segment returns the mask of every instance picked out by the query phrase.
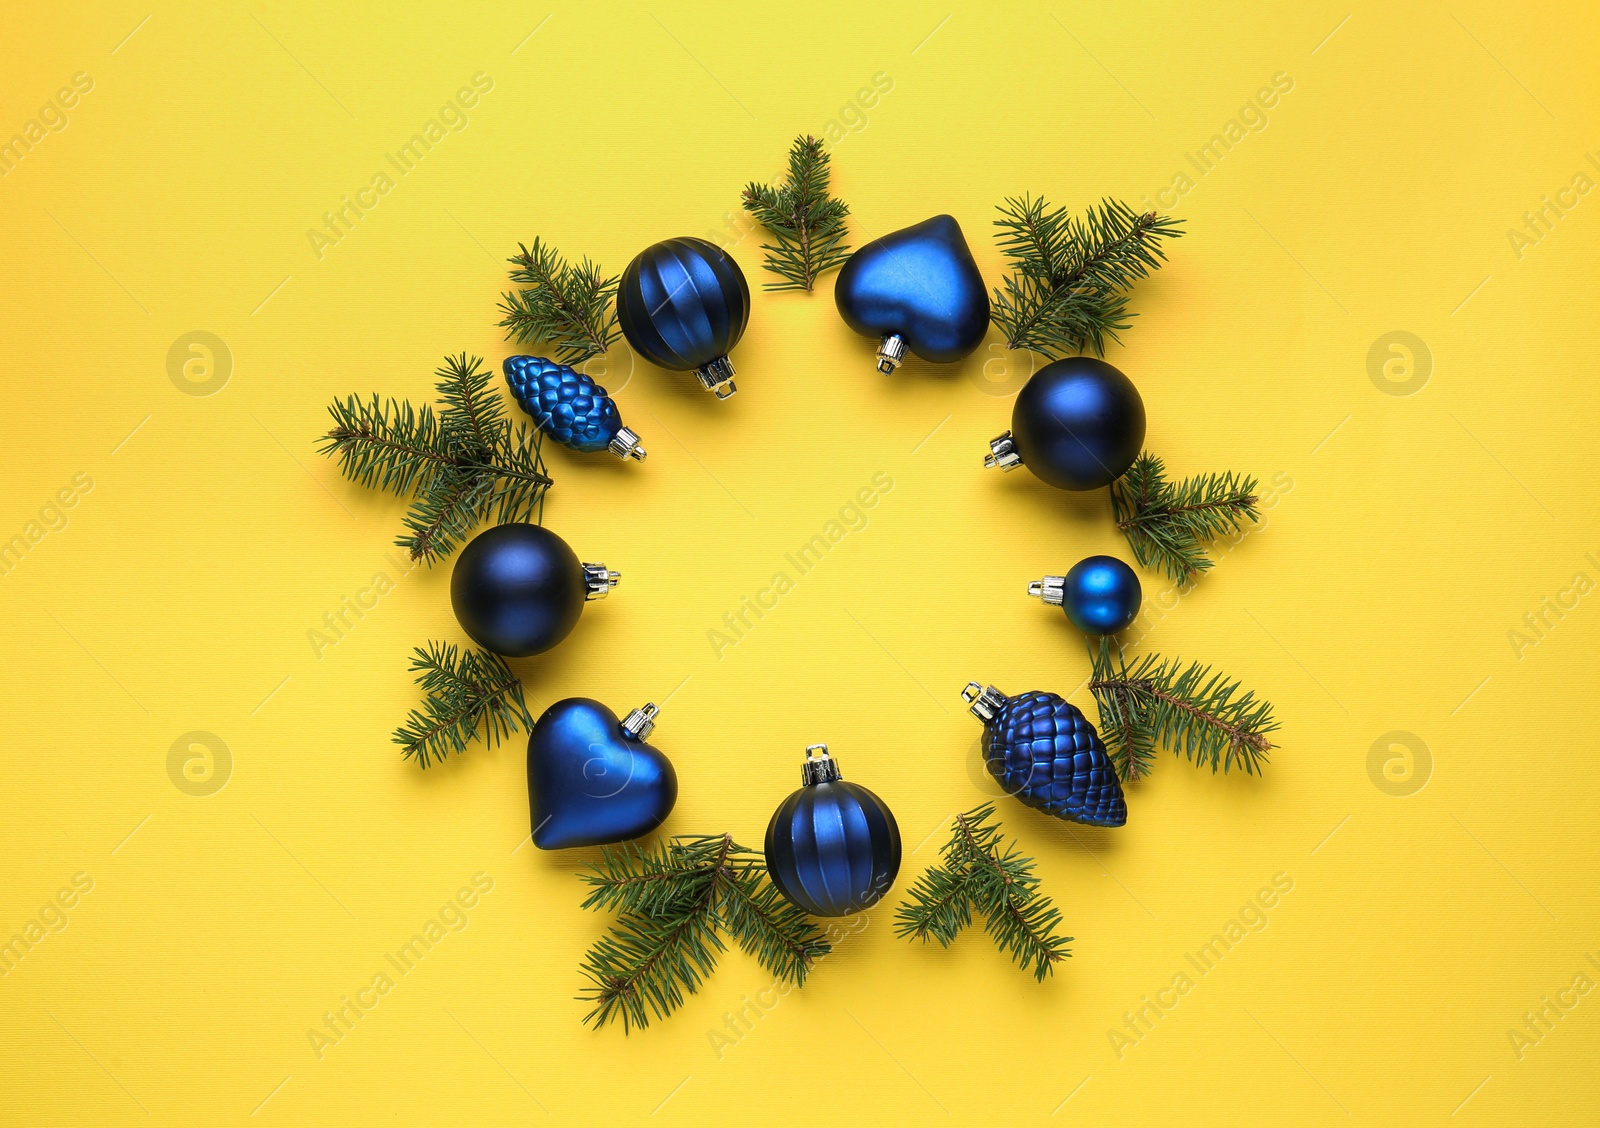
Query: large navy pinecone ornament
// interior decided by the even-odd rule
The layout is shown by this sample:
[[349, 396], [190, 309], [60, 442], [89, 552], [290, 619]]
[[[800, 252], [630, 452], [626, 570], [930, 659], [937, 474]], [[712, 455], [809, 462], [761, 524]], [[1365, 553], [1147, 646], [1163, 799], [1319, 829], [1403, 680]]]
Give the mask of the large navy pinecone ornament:
[[994, 688], [971, 683], [961, 692], [985, 727], [981, 745], [987, 768], [1006, 791], [1024, 803], [1061, 819], [1095, 826], [1116, 827], [1126, 822], [1126, 804], [1116, 772], [1096, 731], [1080, 710], [1055, 694], [1035, 691], [1008, 698]]
[[608, 449], [620, 458], [642, 460], [647, 456], [638, 435], [623, 425], [617, 407], [605, 388], [596, 384], [591, 377], [570, 367], [542, 357], [522, 355], [507, 358], [503, 365], [504, 375], [517, 403], [534, 419], [539, 429], [561, 444], [584, 453]]

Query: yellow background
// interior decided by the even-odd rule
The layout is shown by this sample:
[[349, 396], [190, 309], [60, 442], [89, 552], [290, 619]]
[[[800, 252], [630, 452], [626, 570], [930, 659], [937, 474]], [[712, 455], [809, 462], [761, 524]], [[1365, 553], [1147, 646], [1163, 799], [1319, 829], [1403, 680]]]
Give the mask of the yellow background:
[[[6, 413], [0, 541], [22, 533], [79, 473], [94, 485], [0, 582], [6, 662], [0, 939], [18, 933], [79, 872], [95, 886], [1, 982], [5, 1124], [961, 1122], [1592, 1123], [1600, 1116], [1600, 994], [1589, 994], [1521, 1055], [1508, 1034], [1582, 972], [1599, 982], [1594, 693], [1600, 598], [1582, 598], [1531, 647], [1508, 636], [1581, 573], [1600, 580], [1593, 330], [1600, 196], [1588, 195], [1519, 258], [1507, 234], [1600, 150], [1595, 14], [1582, 4], [1432, 6], [874, 5], [369, 9], [270, 1], [252, 6], [98, 5], [10, 18], [0, 85], [0, 138], [12, 136], [80, 70], [94, 88], [1, 182]], [[1285, 484], [1265, 521], [1180, 602], [1144, 572], [1149, 629], [1138, 649], [1213, 661], [1273, 702], [1284, 727], [1265, 778], [1216, 777], [1164, 753], [1118, 832], [1072, 828], [1004, 801], [1000, 811], [1064, 911], [1074, 957], [1041, 987], [974, 931], [943, 952], [894, 939], [891, 908], [937, 851], [950, 816], [991, 796], [957, 692], [968, 679], [1086, 696], [1082, 641], [1023, 586], [1094, 551], [1127, 555], [1105, 503], [979, 468], [1030, 362], [992, 347], [947, 372], [916, 363], [886, 379], [837, 317], [830, 295], [757, 295], [729, 403], [614, 350], [605, 378], [651, 453], [642, 466], [555, 452], [547, 525], [626, 578], [552, 655], [519, 663], [533, 708], [579, 693], [625, 708], [668, 697], [656, 736], [683, 782], [670, 832], [729, 832], [754, 845], [813, 741], [894, 806], [908, 851], [895, 892], [813, 975], [719, 1052], [713, 1035], [770, 977], [737, 951], [681, 1012], [640, 1034], [584, 1029], [577, 963], [606, 920], [578, 909], [583, 854], [530, 848], [520, 740], [419, 773], [388, 740], [416, 696], [405, 668], [411, 646], [461, 636], [447, 604], [448, 566], [403, 576], [388, 557], [403, 506], [348, 484], [312, 449], [330, 399], [355, 391], [426, 397], [443, 353], [510, 354], [495, 323], [506, 255], [537, 234], [616, 273], [647, 243], [679, 233], [722, 239], [758, 286], [761, 239], [735, 213], [742, 183], [774, 176], [797, 132], [834, 133], [835, 189], [853, 207], [856, 243], [948, 210], [994, 282], [993, 206], [1027, 190], [1077, 208], [1110, 194], [1143, 206], [1280, 71], [1294, 86], [1225, 160], [1173, 203], [1188, 225], [1168, 267], [1136, 291], [1137, 324], [1108, 356], [1142, 387], [1152, 448], [1179, 474], [1232, 468]], [[494, 82], [469, 119], [319, 260], [306, 236], [480, 70]], [[318, 1061], [307, 1035], [478, 872], [494, 885], [455, 932]], [[869, 519], [720, 659], [706, 636], [882, 470], [896, 483]], [[1294, 889], [1131, 1050], [1108, 1037], [1279, 872]], [[167, 375], [168, 347], [196, 329], [226, 341], [233, 372], [214, 396], [186, 395]], [[1369, 348], [1395, 329], [1421, 337], [1432, 376], [1414, 396], [1386, 395], [1369, 375]], [[185, 794], [167, 771], [172, 742], [197, 729], [220, 738], [234, 761], [220, 792]], [[319, 658], [307, 634], [383, 572], [395, 589]], [[1398, 730], [1429, 750], [1409, 763], [1383, 741]]]

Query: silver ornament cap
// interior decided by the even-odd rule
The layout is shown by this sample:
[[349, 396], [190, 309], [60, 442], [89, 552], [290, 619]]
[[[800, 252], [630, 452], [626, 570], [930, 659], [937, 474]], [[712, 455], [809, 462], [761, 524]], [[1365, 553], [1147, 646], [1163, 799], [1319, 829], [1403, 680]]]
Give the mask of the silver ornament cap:
[[1008, 430], [990, 442], [990, 453], [984, 457], [985, 468], [997, 468], [1007, 472], [1022, 466], [1022, 459], [1016, 449], [1012, 432]]
[[806, 747], [806, 757], [802, 766], [802, 783], [807, 786], [827, 782], [834, 782], [842, 778], [837, 762], [831, 757], [825, 744], [818, 744]]
[[694, 370], [695, 374], [705, 389], [713, 392], [719, 400], [727, 399], [736, 393], [736, 387], [734, 381], [735, 369], [729, 357], [721, 356]]
[[611, 590], [619, 585], [621, 577], [619, 572], [608, 569], [603, 563], [595, 564], [584, 562], [582, 566], [586, 591], [585, 598], [586, 602], [605, 598]]
[[621, 723], [620, 727], [625, 734], [635, 740], [643, 741], [649, 737], [655, 726], [655, 719], [660, 709], [653, 703], [647, 703], [631, 711]]
[[1008, 700], [1005, 695], [992, 686], [982, 686], [976, 682], [969, 682], [961, 692], [962, 698], [968, 702], [970, 712], [986, 724], [992, 721]]
[[877, 353], [877, 370], [884, 374], [892, 374], [903, 362], [907, 352], [906, 340], [898, 334], [891, 334], [882, 338]]
[[643, 461], [647, 456], [647, 452], [640, 444], [640, 437], [630, 429], [623, 425], [608, 443], [607, 449], [619, 458], [626, 460], [631, 459]]
[[1039, 580], [1028, 583], [1027, 594], [1032, 597], [1041, 599], [1048, 606], [1063, 606], [1065, 597], [1065, 576], [1048, 575]]

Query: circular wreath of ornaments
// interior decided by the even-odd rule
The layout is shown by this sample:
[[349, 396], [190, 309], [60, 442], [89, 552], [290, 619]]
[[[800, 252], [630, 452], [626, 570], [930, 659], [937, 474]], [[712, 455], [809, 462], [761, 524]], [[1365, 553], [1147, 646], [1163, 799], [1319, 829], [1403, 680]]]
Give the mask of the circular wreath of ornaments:
[[[479, 650], [438, 642], [416, 652], [412, 665], [427, 698], [394, 737], [423, 767], [480, 739], [493, 743], [525, 728], [531, 840], [541, 850], [607, 847], [583, 877], [592, 889], [584, 907], [613, 910], [618, 919], [585, 960], [591, 1024], [643, 1025], [674, 1010], [711, 969], [724, 932], [782, 978], [800, 984], [829, 941], [812, 919], [851, 916], [877, 904], [897, 880], [901, 838], [889, 803], [843, 774], [824, 744], [806, 749], [799, 787], [775, 808], [759, 854], [720, 834], [638, 845], [671, 815], [680, 785], [670, 757], [650, 743], [660, 710], [651, 702], [620, 717], [598, 699], [568, 697], [531, 718], [520, 681], [504, 660], [548, 653], [578, 627], [586, 606], [619, 588], [621, 574], [588, 561], [538, 520], [548, 484], [542, 441], [642, 462], [647, 453], [606, 390], [576, 366], [622, 338], [652, 366], [692, 375], [720, 400], [736, 394], [732, 358], [753, 310], [741, 267], [717, 245], [688, 236], [653, 243], [610, 279], [587, 259], [572, 265], [539, 239], [514, 258], [502, 325], [554, 355], [512, 355], [502, 364], [506, 386], [533, 426], [513, 421], [477, 359], [450, 358], [439, 371], [439, 408], [352, 397], [331, 407], [335, 423], [323, 445], [350, 478], [412, 499], [401, 544], [432, 564], [460, 546], [449, 588], [457, 622]], [[971, 356], [995, 323], [1013, 347], [1099, 351], [1126, 323], [1126, 289], [1163, 261], [1159, 240], [1177, 235], [1174, 222], [1108, 202], [1081, 222], [1030, 198], [1002, 205], [1001, 244], [1014, 270], [991, 295], [955, 218], [942, 214], [849, 251], [844, 241], [847, 206], [828, 195], [828, 156], [813, 138], [794, 145], [786, 184], [746, 188], [744, 205], [775, 237], [765, 248], [773, 289], [811, 290], [821, 273], [839, 268], [834, 301], [847, 327], [877, 342], [875, 367], [889, 376], [910, 358], [945, 366]], [[1008, 796], [1058, 819], [1107, 828], [1126, 824], [1124, 781], [1140, 778], [1159, 744], [1218, 768], [1259, 769], [1270, 746], [1271, 708], [1209, 668], [1146, 656], [1131, 664], [1111, 640], [1136, 622], [1143, 598], [1138, 574], [1121, 559], [1097, 554], [1029, 585], [1027, 593], [1059, 608], [1088, 641], [1100, 729], [1064, 697], [1040, 690], [1010, 696], [973, 682], [961, 694], [981, 724], [984, 765]], [[1111, 490], [1112, 510], [1138, 562], [1190, 583], [1209, 566], [1204, 543], [1257, 518], [1254, 480], [1221, 474], [1169, 483], [1160, 460], [1143, 453], [1146, 408], [1132, 380], [1101, 358], [1070, 354], [1039, 368], [1014, 400], [1010, 429], [992, 441], [984, 464], [1008, 471], [1022, 467], [1063, 491]], [[1001, 948], [1041, 979], [1068, 953], [1059, 913], [1038, 888], [1031, 861], [1002, 840], [988, 804], [958, 817], [940, 862], [920, 876], [896, 915], [899, 935], [946, 944], [981, 914]], [[667, 934], [694, 938], [667, 953]]]

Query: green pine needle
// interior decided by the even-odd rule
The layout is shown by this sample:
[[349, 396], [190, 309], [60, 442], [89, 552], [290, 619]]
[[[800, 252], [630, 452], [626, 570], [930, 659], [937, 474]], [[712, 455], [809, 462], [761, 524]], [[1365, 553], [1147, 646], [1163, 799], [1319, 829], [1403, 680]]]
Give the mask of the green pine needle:
[[438, 373], [439, 410], [394, 399], [348, 397], [329, 406], [334, 425], [320, 441], [319, 452], [336, 458], [346, 478], [413, 500], [397, 542], [414, 558], [432, 564], [466, 540], [480, 523], [527, 521], [541, 513], [544, 495], [551, 482], [542, 459], [542, 435], [508, 419], [501, 395], [490, 387], [493, 372], [483, 370], [481, 357], [447, 357]]
[[520, 288], [502, 294], [500, 325], [508, 329], [508, 338], [526, 344], [545, 342], [560, 361], [572, 365], [607, 351], [619, 335], [614, 306], [618, 276], [605, 277], [597, 265], [585, 257], [574, 267], [556, 249], [536, 238], [531, 247], [519, 244], [519, 254], [508, 260], [514, 265], [509, 277]]
[[830, 158], [817, 137], [797, 136], [790, 151], [787, 178], [781, 188], [752, 182], [743, 190], [743, 208], [771, 232], [776, 242], [763, 245], [767, 268], [783, 280], [765, 283], [769, 291], [812, 290], [819, 275], [841, 265], [849, 256], [845, 219], [849, 214], [848, 205], [829, 196]]
[[1007, 199], [1000, 207], [998, 246], [1012, 262], [1013, 271], [994, 292], [992, 321], [1005, 335], [1008, 348], [1031, 348], [1050, 357], [1089, 351], [1103, 356], [1108, 341], [1120, 343], [1119, 333], [1128, 329], [1127, 292], [1135, 282], [1161, 267], [1166, 257], [1161, 240], [1181, 237], [1181, 220], [1151, 212], [1137, 213], [1120, 201], [1107, 199], [1080, 218], [1070, 216], [1065, 208], [1052, 209], [1045, 200], [1026, 197]]
[[1260, 520], [1255, 478], [1230, 472], [1197, 475], [1177, 483], [1167, 481], [1163, 460], [1147, 452], [1140, 455], [1126, 473], [1111, 485], [1114, 518], [1127, 538], [1134, 556], [1142, 566], [1162, 571], [1176, 583], [1189, 584], [1214, 565], [1204, 547], [1208, 541], [1241, 529], [1246, 521]]
[[812, 966], [832, 949], [813, 921], [767, 881], [764, 858], [725, 835], [677, 837], [649, 848], [630, 843], [602, 850], [601, 858], [580, 876], [592, 889], [582, 907], [609, 910], [620, 914], [608, 933], [589, 950], [580, 969], [592, 984], [579, 999], [593, 1004], [584, 1021], [598, 1028], [620, 1019], [625, 1032], [669, 1015], [700, 987], [726, 946], [719, 933], [725, 933], [779, 979], [801, 986]]
[[426, 697], [422, 708], [413, 710], [393, 735], [407, 759], [415, 757], [422, 769], [454, 752], [461, 753], [472, 740], [482, 739], [491, 747], [531, 724], [520, 681], [501, 658], [484, 650], [463, 651], [452, 643], [430, 642], [426, 648], [415, 649], [410, 667]]
[[1237, 765], [1250, 775], [1263, 771], [1273, 745], [1267, 735], [1279, 729], [1270, 704], [1208, 666], [1146, 654], [1130, 666], [1122, 654], [1113, 655], [1111, 641], [1103, 637], [1089, 648], [1093, 669], [1089, 687], [1098, 705], [1101, 722], [1099, 731], [1121, 779], [1134, 780], [1148, 773], [1156, 745], [1166, 746], [1196, 763], [1226, 772]]
[[1058, 935], [1061, 914], [1048, 897], [1039, 892], [1032, 859], [1022, 856], [1014, 843], [1002, 841], [999, 823], [991, 823], [994, 805], [987, 804], [957, 817], [951, 837], [942, 852], [940, 863], [929, 868], [909, 889], [907, 901], [896, 910], [896, 935], [925, 942], [931, 938], [946, 948], [978, 913], [985, 917], [986, 929], [1001, 951], [1010, 954], [1019, 967], [1031, 968], [1036, 980], [1043, 980], [1060, 960], [1070, 957], [1069, 945], [1073, 938]]

